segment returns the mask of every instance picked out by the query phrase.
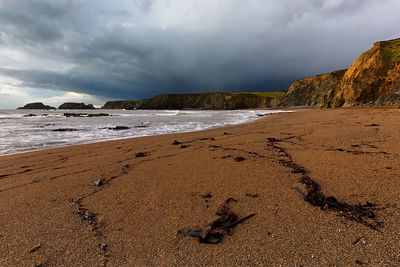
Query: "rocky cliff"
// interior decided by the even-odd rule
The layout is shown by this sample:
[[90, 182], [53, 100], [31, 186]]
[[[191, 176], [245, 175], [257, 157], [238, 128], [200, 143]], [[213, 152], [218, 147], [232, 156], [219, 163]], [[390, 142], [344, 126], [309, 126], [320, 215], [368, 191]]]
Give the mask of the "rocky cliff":
[[311, 77], [295, 81], [292, 84], [285, 95], [279, 98], [278, 101], [280, 106], [306, 106], [323, 107], [328, 106], [331, 99], [331, 90], [336, 87], [343, 77], [346, 71], [347, 70], [340, 70], [331, 73], [318, 75], [314, 77]]
[[274, 106], [307, 106], [332, 107], [370, 105], [389, 105], [400, 104], [400, 38], [394, 40], [384, 41], [375, 43], [371, 49], [364, 53], [345, 71], [338, 71], [296, 81], [292, 85], [289, 89], [287, 94], [281, 97], [274, 102]]
[[389, 103], [384, 100], [390, 98], [399, 91], [400, 71], [400, 39], [390, 41], [378, 42], [374, 44], [373, 48], [361, 55], [348, 70], [339, 84], [334, 93], [333, 106], [351, 106], [370, 103], [380, 104], [384, 105]]
[[59, 106], [59, 109], [95, 109], [92, 104], [89, 104], [87, 105], [83, 103], [79, 103], [67, 102]]
[[31, 103], [27, 104], [23, 107], [19, 107], [18, 109], [41, 109], [46, 110], [55, 109], [57, 108], [48, 105], [44, 105], [44, 104], [40, 102], [35, 102], [37, 103]]
[[182, 109], [198, 109], [221, 110], [246, 109], [247, 108], [265, 108], [266, 104], [270, 98], [266, 96], [259, 95], [248, 93], [205, 93], [201, 94], [164, 94], [158, 95], [152, 98], [140, 100], [112, 101], [107, 102], [103, 107], [105, 109]]

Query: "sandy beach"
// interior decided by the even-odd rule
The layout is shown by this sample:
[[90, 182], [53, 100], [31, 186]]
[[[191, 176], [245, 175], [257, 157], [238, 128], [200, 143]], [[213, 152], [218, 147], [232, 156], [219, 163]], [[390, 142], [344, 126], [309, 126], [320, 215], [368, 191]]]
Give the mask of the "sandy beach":
[[[293, 113], [275, 114], [250, 123], [197, 132], [129, 139], [66, 147], [0, 157], [0, 266], [129, 266], [154, 265], [158, 266], [185, 265], [267, 265], [300, 266], [332, 265], [343, 266], [400, 265], [400, 175], [400, 109], [354, 109], [297, 110]], [[198, 238], [182, 236], [177, 231], [197, 225], [203, 228], [218, 217], [216, 210], [227, 198], [235, 198], [230, 208], [241, 218], [254, 211], [256, 215], [239, 224], [217, 244], [201, 244]], [[354, 208], [350, 211], [341, 211], [331, 197], [329, 204], [318, 206], [304, 198], [311, 189], [319, 188], [318, 196], [334, 197], [338, 203]], [[368, 216], [356, 215], [359, 210], [373, 213]]]

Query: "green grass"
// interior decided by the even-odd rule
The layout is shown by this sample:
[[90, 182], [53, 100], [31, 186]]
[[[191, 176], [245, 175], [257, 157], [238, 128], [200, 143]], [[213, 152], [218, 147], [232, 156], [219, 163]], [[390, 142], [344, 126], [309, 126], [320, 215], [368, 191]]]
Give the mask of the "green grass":
[[382, 57], [383, 55], [385, 61], [390, 65], [392, 64], [400, 61], [400, 39], [398, 39], [396, 40], [388, 41], [383, 43], [382, 46]]
[[274, 98], [277, 97], [284, 95], [287, 92], [281, 91], [277, 91], [273, 92], [234, 92], [231, 94], [251, 94], [261, 96]]

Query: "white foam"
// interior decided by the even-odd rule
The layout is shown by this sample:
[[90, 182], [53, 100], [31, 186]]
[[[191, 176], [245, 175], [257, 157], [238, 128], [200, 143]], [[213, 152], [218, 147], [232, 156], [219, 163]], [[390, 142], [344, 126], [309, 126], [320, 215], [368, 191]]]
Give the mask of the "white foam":
[[[108, 113], [112, 116], [87, 118], [75, 117], [63, 117], [64, 111], [53, 111], [49, 112], [25, 110], [0, 111], [0, 126], [2, 130], [0, 134], [0, 155], [8, 154], [47, 148], [109, 140], [164, 134], [194, 131], [248, 122], [259, 118], [259, 114], [265, 115], [284, 111], [258, 110], [211, 111], [177, 110], [118, 110], [82, 111], [86, 113]], [[131, 127], [127, 130], [116, 131], [108, 129], [119, 125]], [[63, 132], [51, 131], [60, 128], [70, 128], [77, 129], [77, 131], [67, 131]], [[22, 117], [31, 112], [39, 116], [29, 117]], [[45, 117], [40, 114], [50, 114]], [[146, 127], [134, 127], [136, 126], [148, 126]]]

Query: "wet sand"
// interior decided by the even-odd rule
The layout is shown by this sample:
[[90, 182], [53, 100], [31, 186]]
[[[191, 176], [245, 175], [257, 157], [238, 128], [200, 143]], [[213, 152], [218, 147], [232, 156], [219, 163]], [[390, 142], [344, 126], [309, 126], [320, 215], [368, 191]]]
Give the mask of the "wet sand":
[[[139, 138], [60, 148], [0, 157], [0, 266], [46, 266], [219, 265], [336, 265], [340, 266], [379, 265], [400, 265], [400, 135], [400, 109], [372, 109], [297, 110], [293, 113], [277, 114], [246, 124], [198, 132]], [[219, 205], [231, 196], [238, 201], [231, 208], [241, 217], [255, 211], [255, 216], [236, 226], [232, 234], [225, 236], [221, 243], [213, 245], [199, 243], [199, 239], [177, 235], [178, 230], [196, 225], [204, 226], [218, 217], [215, 213]], [[299, 181], [305, 174], [320, 187], [321, 193], [351, 205], [370, 203], [378, 204], [373, 211], [377, 218], [363, 218], [375, 224], [376, 230], [345, 213], [326, 207], [313, 206], [303, 198], [308, 188]], [[98, 180], [103, 181], [101, 186], [91, 185]], [[41, 247], [30, 252], [37, 244]], [[182, 144], [173, 145], [175, 139]]]

